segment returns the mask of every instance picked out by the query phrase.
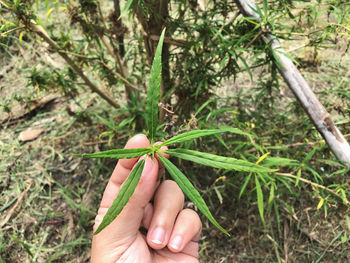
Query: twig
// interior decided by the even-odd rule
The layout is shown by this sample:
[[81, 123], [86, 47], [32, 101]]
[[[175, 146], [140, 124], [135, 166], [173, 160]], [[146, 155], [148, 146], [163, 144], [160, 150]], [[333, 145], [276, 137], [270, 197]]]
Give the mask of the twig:
[[289, 237], [288, 239], [289, 229], [288, 224], [286, 219], [284, 219], [284, 228], [283, 226], [284, 230], [283, 237], [284, 241], [283, 239], [284, 247], [283, 245], [284, 251], [284, 262], [286, 263], [288, 262], [289, 246]]
[[99, 144], [104, 144], [109, 142], [109, 140], [100, 140], [102, 141], [90, 142], [86, 142], [82, 143], [82, 145], [87, 146]]
[[226, 26], [234, 22], [240, 14], [240, 12], [236, 12], [234, 16], [226, 23], [223, 24], [220, 28], [215, 34], [211, 40], [213, 42], [215, 41], [219, 34], [221, 34], [221, 33], [225, 27]]
[[[186, 46], [187, 42], [187, 41], [179, 39], [175, 39], [168, 37], [164, 37], [164, 43], [165, 43], [178, 46]], [[150, 35], [148, 36], [151, 40], [158, 41], [159, 41], [160, 37], [159, 35]], [[146, 36], [147, 36], [147, 34], [143, 29], [142, 33]]]
[[58, 140], [62, 138], [65, 138], [69, 135], [74, 133], [78, 130], [75, 129], [73, 130], [72, 130], [68, 132], [63, 135], [52, 138], [54, 140]]
[[[62, 51], [55, 41], [50, 38], [50, 37], [41, 25], [35, 24], [37, 23], [33, 20], [27, 20], [22, 22], [26, 25], [27, 25], [30, 30], [36, 33], [42, 38], [43, 38], [55, 51], [56, 49], [59, 54], [84, 81], [87, 86], [94, 92], [98, 94], [110, 104], [114, 107], [116, 108], [120, 108], [119, 104], [116, 101], [111, 95], [101, 90], [94, 84], [90, 81], [90, 80], [84, 73], [74, 62], [70, 57], [68, 57], [66, 53]], [[11, 9], [8, 5], [4, 3], [4, 2], [0, 0], [0, 4], [1, 4], [6, 7], [4, 8]], [[27, 18], [21, 18], [25, 20]]]
[[[309, 180], [303, 178], [299, 178], [299, 180], [303, 182], [311, 185], [316, 188], [319, 188], [323, 190], [327, 191], [337, 197], [343, 201], [345, 205], [350, 206], [350, 201], [349, 201], [345, 199], [339, 194], [333, 190], [319, 184], [313, 182]], [[294, 175], [289, 173], [281, 173], [277, 172], [274, 174], [281, 176], [287, 177], [295, 179], [297, 179], [297, 176]]]
[[136, 86], [130, 83], [127, 79], [129, 75], [128, 71], [118, 52], [115, 52], [115, 50], [111, 45], [106, 39], [104, 36], [100, 37], [109, 54], [114, 58], [116, 63], [118, 64], [121, 74], [113, 70], [112, 70], [116, 76], [124, 82], [125, 86], [125, 90], [127, 99], [130, 100], [131, 96], [131, 89], [138, 90]]
[[98, 94], [110, 104], [114, 107], [116, 108], [120, 108], [120, 106], [110, 94], [108, 94], [100, 89], [94, 84], [90, 81], [90, 80], [84, 73], [81, 69], [82, 68], [78, 67], [70, 57], [68, 57], [66, 53], [61, 51], [59, 47], [54, 40], [51, 39], [42, 26], [36, 24], [35, 21], [29, 21], [29, 26], [32, 31], [36, 33], [44, 39], [53, 49], [57, 50], [57, 51], [61, 56], [71, 67], [84, 81], [87, 86], [94, 92]]
[[0, 224], [0, 228], [2, 228], [9, 220], [15, 211], [15, 209], [19, 206], [23, 199], [25, 195], [28, 191], [30, 188], [32, 184], [32, 180], [30, 180], [28, 185], [26, 189], [20, 194], [16, 202], [12, 208], [10, 209], [5, 218]]
[[25, 28], [23, 26], [21, 27], [16, 27], [9, 30], [5, 32], [0, 34], [0, 37], [3, 37], [10, 33], [20, 29], [21, 29]]
[[104, 17], [103, 14], [101, 7], [100, 2], [97, 1], [96, 3], [100, 17], [101, 17], [102, 25], [103, 23], [104, 28], [107, 28], [106, 22]]
[[5, 8], [10, 9], [9, 6], [2, 1], [0, 0], [0, 4], [4, 6]]
[[[81, 144], [85, 146], [100, 144], [104, 144], [109, 142], [109, 140], [100, 140], [102, 141], [90, 142], [85, 142]], [[121, 136], [111, 141], [113, 141], [120, 140], [128, 137], [130, 135], [124, 135], [122, 136]]]
[[139, 89], [137, 87], [137, 86], [131, 83], [117, 72], [114, 70], [107, 64], [102, 60], [100, 60], [101, 65], [102, 64], [115, 75], [115, 76], [123, 81], [125, 85], [129, 86], [130, 87], [135, 90]]
[[[112, 16], [114, 28], [118, 43], [118, 51], [120, 58], [124, 59], [125, 58], [125, 54], [124, 37], [125, 32], [123, 32], [123, 23], [121, 18], [120, 1], [118, 0], [114, 0], [114, 19], [113, 16]], [[111, 43], [113, 43], [112, 39], [110, 38], [111, 39]], [[117, 32], [117, 30], [120, 30], [120, 32]]]
[[[313, 142], [300, 142], [292, 144], [282, 145], [284, 147], [290, 148], [304, 145], [308, 145], [310, 146], [318, 144], [325, 141], [323, 140], [325, 139], [320, 139], [319, 141]], [[245, 150], [245, 154], [255, 152], [258, 150], [255, 148], [251, 148], [253, 149], [250, 149], [246, 151]], [[344, 138], [346, 138], [350, 137], [350, 134], [346, 134], [345, 133]]]

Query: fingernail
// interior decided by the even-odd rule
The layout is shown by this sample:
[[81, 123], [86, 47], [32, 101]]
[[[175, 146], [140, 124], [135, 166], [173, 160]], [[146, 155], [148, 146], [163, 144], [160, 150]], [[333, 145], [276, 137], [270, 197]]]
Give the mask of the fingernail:
[[141, 177], [142, 177], [150, 173], [153, 167], [153, 161], [150, 157], [146, 157], [145, 163], [142, 173]]
[[154, 229], [151, 234], [151, 238], [150, 238], [153, 243], [156, 244], [163, 244], [165, 240], [165, 231], [162, 227], [158, 227]]
[[175, 249], [177, 250], [181, 250], [180, 249], [182, 245], [182, 237], [179, 235], [175, 236], [171, 241], [170, 246]]

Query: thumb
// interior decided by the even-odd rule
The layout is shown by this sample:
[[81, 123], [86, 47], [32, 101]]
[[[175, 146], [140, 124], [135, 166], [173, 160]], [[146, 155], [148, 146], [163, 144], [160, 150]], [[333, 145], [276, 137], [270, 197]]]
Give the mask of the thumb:
[[[145, 208], [151, 199], [157, 186], [158, 173], [159, 169], [158, 161], [150, 157], [146, 157], [144, 168], [139, 182], [133, 194], [127, 204], [115, 220], [98, 234], [93, 239], [100, 239], [104, 244], [109, 243], [109, 245], [116, 244], [119, 246], [129, 246], [136, 238], [144, 213]], [[97, 229], [108, 209], [111, 203], [107, 207], [103, 205], [102, 201], [95, 220], [94, 231]], [[114, 183], [116, 185], [107, 185], [106, 191], [109, 191], [108, 195], [114, 195], [113, 201], [123, 186], [123, 184], [119, 185]], [[114, 184], [111, 180], [108, 184]], [[141, 157], [140, 159], [137, 161], [141, 161]]]

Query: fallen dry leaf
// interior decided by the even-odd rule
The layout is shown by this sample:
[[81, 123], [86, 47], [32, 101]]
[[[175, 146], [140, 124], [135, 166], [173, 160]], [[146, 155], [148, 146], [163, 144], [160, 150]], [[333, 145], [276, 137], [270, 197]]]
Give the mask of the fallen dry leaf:
[[19, 135], [19, 140], [22, 141], [30, 141], [35, 139], [40, 136], [40, 134], [45, 130], [41, 129], [31, 129], [31, 128], [24, 131], [22, 131]]

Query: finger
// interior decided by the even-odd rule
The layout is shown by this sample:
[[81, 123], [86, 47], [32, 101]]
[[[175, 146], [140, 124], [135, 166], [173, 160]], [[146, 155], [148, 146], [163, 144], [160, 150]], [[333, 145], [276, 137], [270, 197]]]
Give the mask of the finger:
[[[146, 160], [140, 181], [128, 203], [123, 209], [116, 219], [106, 228], [113, 229], [113, 231], [105, 231], [106, 235], [124, 237], [127, 232], [131, 236], [137, 233], [144, 212], [144, 208], [153, 195], [154, 191], [155, 191], [159, 168], [157, 160], [148, 157]], [[139, 158], [135, 158], [131, 159], [123, 159], [119, 161], [112, 175], [104, 193], [98, 213], [95, 220], [94, 230], [97, 229], [108, 209], [116, 197], [123, 183], [135, 165]], [[149, 147], [149, 141], [145, 135], [136, 135], [126, 144], [125, 148], [134, 148]], [[127, 224], [127, 228], [123, 226]]]
[[[101, 258], [112, 256], [118, 258], [137, 238], [141, 221], [144, 215], [144, 211], [146, 206], [149, 202], [155, 191], [157, 182], [158, 172], [159, 169], [157, 160], [147, 157], [145, 161], [145, 165], [139, 182], [133, 194], [124, 208], [114, 221], [110, 224], [98, 234], [93, 236], [92, 247], [92, 255], [95, 255], [91, 262], [107, 262]], [[95, 230], [103, 219], [108, 209], [102, 206], [99, 210], [95, 220]], [[105, 251], [110, 249], [111, 246], [119, 249], [115, 249], [113, 255], [106, 255]], [[118, 194], [119, 189], [117, 191]]]
[[[146, 157], [145, 163], [143, 171], [139, 182], [134, 192], [126, 205], [118, 216], [106, 229], [108, 228], [108, 230], [104, 230], [100, 233], [105, 233], [105, 235], [109, 236], [114, 239], [117, 238], [122, 239], [131, 238], [136, 235], [140, 226], [141, 221], [144, 215], [144, 211], [146, 206], [149, 202], [152, 197], [154, 192], [156, 188], [158, 173], [158, 163], [155, 159], [151, 159], [151, 157]], [[97, 217], [96, 217], [94, 229], [98, 228], [99, 223], [101, 222], [107, 210], [104, 206], [99, 208]], [[115, 190], [118, 193], [122, 186]]]
[[168, 249], [173, 252], [178, 252], [183, 251], [186, 247], [186, 253], [190, 253], [191, 256], [196, 256], [196, 253], [198, 253], [198, 248], [197, 250], [193, 249], [193, 241], [198, 242], [202, 226], [200, 219], [198, 215], [194, 210], [190, 209], [184, 209], [179, 213], [177, 218], [173, 229], [171, 235], [168, 245]]
[[148, 203], [145, 208], [144, 211], [144, 215], [142, 220], [142, 224], [141, 225], [147, 229], [149, 229], [153, 215], [153, 205], [150, 203]]
[[[116, 197], [122, 183], [124, 182], [139, 158], [133, 158], [131, 159], [123, 159], [119, 160], [106, 187], [100, 206], [102, 208], [109, 208]], [[138, 148], [149, 147], [150, 143], [146, 136], [142, 134], [138, 134], [129, 140], [124, 148]]]
[[182, 210], [184, 202], [184, 196], [181, 190], [175, 182], [170, 180], [165, 180], [159, 187], [155, 195], [153, 209], [153, 214], [151, 222], [147, 236], [147, 241], [150, 246], [155, 249], [160, 249], [165, 247], [169, 240], [174, 223], [179, 212]]

